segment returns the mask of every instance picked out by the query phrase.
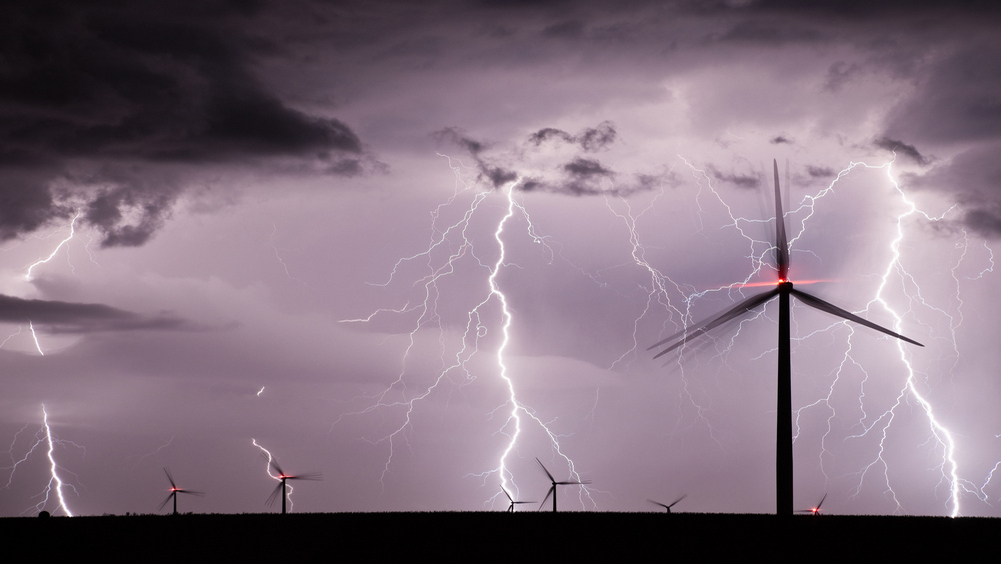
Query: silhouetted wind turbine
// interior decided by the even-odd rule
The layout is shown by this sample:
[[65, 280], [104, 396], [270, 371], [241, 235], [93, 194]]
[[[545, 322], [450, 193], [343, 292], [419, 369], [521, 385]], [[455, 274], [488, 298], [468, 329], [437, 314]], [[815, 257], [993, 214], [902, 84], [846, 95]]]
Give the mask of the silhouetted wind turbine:
[[673, 502], [669, 504], [665, 504], [649, 499], [647, 501], [654, 504], [662, 507], [666, 509], [666, 513], [671, 513], [671, 508], [678, 503], [687, 497], [687, 494], [680, 497]]
[[[269, 463], [279, 475], [273, 477], [281, 481], [266, 501], [269, 506], [273, 505], [279, 494], [282, 498], [282, 514], [286, 514], [286, 504], [287, 500], [286, 485], [286, 480], [302, 480], [317, 481], [322, 480], [322, 474], [318, 473], [312, 473], [297, 475], [289, 475], [285, 473], [275, 459], [270, 459]], [[263, 456], [267, 459], [269, 457]]]
[[553, 476], [548, 471], [538, 458], [536, 459], [550, 480], [552, 485], [540, 506], [539, 511], [544, 505], [551, 494], [553, 498], [553, 512], [557, 512], [557, 504], [556, 487], [559, 485], [585, 485], [591, 483], [588, 481], [569, 481], [557, 482]]
[[776, 235], [775, 258], [778, 276], [777, 287], [771, 290], [748, 298], [715, 317], [692, 326], [653, 345], [648, 351], [674, 341], [670, 346], [653, 357], [657, 358], [685, 344], [689, 341], [762, 305], [775, 297], [779, 297], [778, 378], [776, 454], [777, 515], [793, 515], [793, 469], [790, 333], [790, 296], [794, 296], [806, 305], [843, 318], [919, 346], [924, 346], [915, 341], [793, 287], [793, 283], [788, 280], [789, 252], [780, 195], [777, 161], [773, 160], [776, 217]]
[[200, 496], [204, 496], [203, 492], [187, 490], [177, 487], [168, 469], [164, 467], [164, 471], [171, 485], [170, 493], [157, 509], [160, 510], [173, 498], [173, 514], [177, 516], [177, 494], [182, 493]]
[[507, 491], [501, 486], [502, 491], [503, 491], [510, 501], [510, 504], [507, 512], [515, 512], [515, 504], [528, 504], [535, 503], [535, 501], [515, 501]]
[[819, 515], [821, 506], [828, 495], [825, 493], [820, 502], [814, 507], [809, 509], [801, 510], [797, 510], [796, 513], [808, 513], [814, 515]]

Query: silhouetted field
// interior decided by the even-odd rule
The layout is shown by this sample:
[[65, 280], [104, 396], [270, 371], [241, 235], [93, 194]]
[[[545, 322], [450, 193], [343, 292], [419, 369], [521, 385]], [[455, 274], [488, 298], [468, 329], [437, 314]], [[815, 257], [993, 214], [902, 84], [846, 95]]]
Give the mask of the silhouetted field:
[[602, 558], [638, 558], [664, 560], [772, 555], [823, 561], [853, 559], [869, 555], [890, 558], [972, 558], [1001, 532], [1001, 520], [989, 518], [885, 517], [820, 515], [781, 519], [770, 515], [627, 513], [441, 512], [433, 513], [358, 513], [322, 514], [160, 515], [0, 519], [0, 531], [8, 546], [30, 546], [35, 556], [65, 555], [128, 558], [132, 560], [247, 557], [258, 561], [262, 556], [339, 558], [431, 557], [438, 561], [491, 557], [527, 559], [579, 557]]

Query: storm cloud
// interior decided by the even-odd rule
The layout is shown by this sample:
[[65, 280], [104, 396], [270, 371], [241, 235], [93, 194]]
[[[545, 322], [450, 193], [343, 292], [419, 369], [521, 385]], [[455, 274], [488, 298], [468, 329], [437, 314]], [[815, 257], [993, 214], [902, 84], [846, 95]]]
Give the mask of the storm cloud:
[[[254, 68], [263, 57], [281, 57], [281, 47], [251, 30], [264, 7], [218, 1], [169, 4], [158, 2], [113, 3], [101, 5], [45, 2], [8, 6], [0, 67], [0, 215], [0, 238], [9, 239], [36, 229], [55, 218], [64, 218], [82, 201], [86, 220], [104, 234], [103, 246], [136, 246], [145, 243], [163, 222], [191, 175], [176, 175], [177, 182], [157, 184], [152, 179], [171, 167], [191, 170], [204, 163], [265, 163], [283, 158], [313, 162], [328, 174], [356, 175], [363, 156], [362, 142], [349, 126], [335, 118], [310, 114], [285, 104], [255, 75]], [[116, 175], [93, 174], [88, 187], [68, 186], [65, 180], [77, 174], [83, 162], [95, 170], [117, 170]]]
[[72, 303], [60, 301], [16, 298], [12, 296], [0, 295], [0, 322], [24, 324], [30, 323], [52, 333], [90, 333], [100, 331], [126, 331], [164, 329], [183, 329], [192, 327], [179, 318], [165, 315], [148, 317], [102, 304]]

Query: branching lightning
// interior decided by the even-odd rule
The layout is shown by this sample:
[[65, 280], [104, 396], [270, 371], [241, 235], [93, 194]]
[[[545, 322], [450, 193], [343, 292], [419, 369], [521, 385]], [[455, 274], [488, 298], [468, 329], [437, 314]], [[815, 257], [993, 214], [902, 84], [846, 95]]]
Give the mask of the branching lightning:
[[[252, 438], [252, 444], [263, 452], [262, 453], [266, 459], [266, 471], [269, 477], [280, 483], [281, 481], [281, 476], [272, 473], [273, 461], [273, 457], [269, 450], [257, 443], [255, 439]], [[293, 505], [292, 499], [293, 487], [290, 485], [286, 485], [287, 491], [287, 499], [290, 509]]]
[[[847, 331], [840, 363], [830, 374], [830, 387], [813, 401], [796, 409], [794, 427], [798, 436], [800, 416], [807, 410], [827, 409], [827, 430], [822, 436], [820, 467], [826, 479], [830, 479], [825, 468], [834, 455], [828, 448], [833, 432], [833, 420], [843, 417], [833, 408], [832, 399], [843, 374], [849, 370], [857, 370], [862, 376], [856, 408], [861, 414], [856, 424], [859, 431], [844, 437], [844, 443], [870, 435], [879, 440], [871, 460], [855, 473], [857, 482], [852, 489], [853, 497], [860, 493], [864, 484], [875, 475], [898, 514], [906, 511], [894, 488], [893, 471], [887, 457], [887, 440], [895, 419], [903, 406], [915, 407], [924, 419], [927, 431], [926, 447], [933, 446], [938, 460], [934, 467], [947, 494], [945, 505], [951, 516], [961, 515], [962, 493], [971, 493], [986, 502], [984, 490], [1000, 463], [996, 464], [982, 485], [977, 486], [962, 477], [957, 456], [959, 445], [954, 434], [936, 413], [933, 403], [911, 358], [912, 353], [898, 343], [899, 362], [905, 375], [893, 404], [879, 414], [868, 413], [866, 409], [872, 402], [866, 395], [866, 385], [873, 379], [853, 353], [854, 329], [844, 322], [836, 321], [825, 328], [797, 337], [796, 342], [803, 342], [825, 333]], [[875, 275], [880, 283], [863, 311], [879, 308], [891, 315], [895, 330], [901, 330], [905, 318], [920, 310], [946, 319], [950, 329], [949, 342], [958, 358], [956, 330], [962, 322], [962, 302], [956, 270], [965, 259], [970, 245], [968, 234], [963, 232], [963, 242], [957, 246], [961, 254], [951, 272], [956, 286], [955, 315], [943, 308], [934, 306], [923, 296], [919, 283], [906, 267], [901, 250], [907, 235], [905, 224], [917, 217], [928, 222], [941, 222], [952, 209], [937, 217], [922, 212], [903, 191], [893, 177], [891, 163], [877, 166], [852, 161], [824, 190], [813, 196], [806, 196], [798, 208], [787, 212], [787, 218], [798, 218], [791, 223], [790, 252], [807, 253], [811, 251], [796, 248], [797, 242], [805, 233], [819, 201], [834, 191], [838, 182], [858, 167], [884, 170], [903, 209], [895, 219], [895, 233], [886, 243], [888, 258], [882, 271]], [[740, 225], [754, 221], [736, 217], [712, 187], [709, 176], [685, 161], [699, 179], [699, 185], [706, 184], [726, 210], [730, 224], [750, 245], [751, 273], [742, 281], [716, 289], [690, 293], [683, 298], [684, 309], [660, 297], [666, 294], [658, 273], [635, 250], [643, 248], [637, 244], [635, 221], [640, 215], [615, 213], [629, 226], [636, 264], [649, 270], [655, 283], [651, 285], [650, 298], [637, 321], [647, 314], [655, 296], [662, 300], [658, 303], [669, 315], [669, 320], [690, 321], [691, 303], [709, 293], [722, 290], [738, 291], [749, 283], [767, 263], [772, 244], [752, 238]], [[993, 252], [984, 243], [989, 263], [972, 280], [993, 272]], [[891, 287], [904, 296], [905, 306], [894, 305], [889, 296]], [[674, 283], [672, 290], [681, 292], [684, 286]], [[735, 336], [724, 349], [724, 354], [734, 342]], [[678, 360], [684, 378], [684, 367], [679, 355]], [[689, 400], [701, 410], [689, 394]], [[618, 362], [633, 351], [628, 351]]]
[[46, 456], [49, 462], [50, 477], [43, 491], [35, 496], [43, 498], [32, 508], [37, 512], [43, 510], [48, 504], [53, 492], [57, 501], [57, 507], [67, 516], [73, 517], [73, 512], [69, 509], [63, 487], [67, 487], [77, 493], [75, 487], [63, 481], [59, 474], [61, 469], [55, 459], [55, 446], [72, 446], [82, 450], [83, 447], [72, 442], [60, 439], [54, 436], [48, 421], [48, 415], [43, 403], [42, 407], [43, 421], [41, 426], [34, 436], [34, 441], [23, 456], [18, 460], [14, 461], [13, 452], [20, 434], [28, 428], [27, 424], [16, 433], [9, 450], [13, 464], [3, 470], [10, 470], [8, 481], [1, 489], [7, 489], [13, 483], [18, 466], [26, 462], [36, 450], [47, 447]]
[[62, 247], [72, 240], [75, 234], [75, 223], [82, 213], [80, 211], [73, 219], [70, 224], [70, 233], [65, 239], [60, 242], [48, 257], [40, 259], [28, 267], [25, 277], [27, 280], [31, 280], [33, 269], [37, 266], [47, 263], [52, 260]]
[[[495, 474], [503, 490], [519, 495], [509, 463], [527, 422], [537, 425], [548, 438], [554, 454], [564, 460], [573, 478], [578, 478], [573, 461], [563, 452], [557, 433], [518, 397], [515, 380], [511, 376], [505, 357], [511, 338], [513, 311], [498, 279], [505, 267], [512, 266], [505, 243], [506, 229], [510, 221], [517, 216], [526, 222], [528, 236], [552, 255], [544, 237], [537, 235], [527, 210], [514, 194], [520, 178], [495, 191], [476, 191], [462, 180], [462, 166], [446, 156], [456, 179], [454, 194], [432, 212], [431, 241], [422, 252], [397, 260], [387, 280], [377, 286], [389, 286], [399, 276], [402, 266], [419, 261], [427, 262], [427, 271], [412, 284], [420, 289], [420, 299], [396, 308], [380, 308], [363, 318], [342, 320], [346, 323], [372, 322], [377, 316], [391, 314], [416, 314], [417, 320], [409, 331], [403, 358], [403, 366], [393, 383], [384, 390], [368, 398], [372, 403], [360, 411], [344, 414], [335, 421], [334, 426], [343, 418], [390, 409], [402, 410], [402, 421], [383, 436], [369, 441], [375, 444], [387, 443], [389, 451], [380, 477], [381, 485], [390, 470], [399, 441], [408, 442], [407, 434], [412, 427], [415, 407], [447, 382], [463, 386], [477, 379], [481, 370], [473, 367], [471, 361], [479, 354], [489, 333], [499, 332], [499, 342], [493, 355], [496, 374], [504, 384], [505, 400], [491, 412], [507, 414], [496, 432], [507, 437], [506, 444], [498, 455], [497, 466], [488, 471], [466, 474], [485, 480]], [[476, 271], [485, 272], [485, 291], [465, 314], [465, 327], [457, 344], [450, 345], [440, 308], [440, 300], [448, 301], [444, 281], [459, 270], [470, 267], [470, 259]], [[412, 378], [409, 360], [418, 345], [418, 332], [437, 327], [441, 366], [430, 380], [413, 392], [408, 392]], [[439, 225], [445, 211], [458, 205], [465, 192], [472, 192], [472, 198], [458, 220], [444, 227]], [[492, 246], [491, 250], [478, 250], [472, 232], [493, 224]], [[503, 198], [505, 212], [501, 218], [491, 219], [489, 207], [496, 198]], [[496, 259], [488, 262], [482, 257], [489, 252], [496, 253]], [[586, 489], [582, 489], [582, 499], [594, 503]], [[488, 500], [488, 505], [500, 498], [499, 492]], [[499, 315], [497, 322], [489, 320]]]

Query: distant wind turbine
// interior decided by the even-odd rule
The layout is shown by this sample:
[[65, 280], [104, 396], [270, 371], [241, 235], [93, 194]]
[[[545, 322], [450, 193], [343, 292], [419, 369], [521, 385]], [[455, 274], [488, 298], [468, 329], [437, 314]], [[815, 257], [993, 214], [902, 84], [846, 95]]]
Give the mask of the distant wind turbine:
[[686, 493], [671, 503], [669, 504], [665, 504], [649, 499], [647, 501], [654, 504], [662, 507], [666, 509], [666, 513], [671, 513], [671, 508], [678, 503], [687, 497]]
[[806, 305], [857, 323], [918, 346], [924, 346], [919, 343], [800, 290], [794, 289], [792, 282], [788, 280], [789, 258], [789, 248], [782, 209], [778, 176], [777, 161], [773, 160], [775, 199], [776, 242], [774, 255], [777, 269], [778, 279], [774, 289], [748, 298], [718, 316], [694, 325], [651, 346], [649, 350], [674, 342], [652, 358], [658, 358], [717, 327], [761, 306], [775, 297], [779, 297], [778, 378], [776, 446], [776, 477], [777, 515], [793, 515], [793, 466], [790, 335], [790, 296], [794, 296]]
[[164, 501], [158, 506], [158, 511], [162, 509], [165, 505], [173, 499], [173, 514], [177, 516], [177, 494], [182, 493], [199, 496], [205, 496], [203, 492], [194, 491], [178, 488], [168, 469], [164, 467], [164, 471], [171, 485], [170, 493]]
[[827, 496], [826, 492], [820, 502], [816, 506], [809, 509], [797, 510], [796, 513], [808, 513], [814, 515], [819, 515], [821, 507], [823, 503]]
[[543, 501], [540, 505], [540, 510], [552, 494], [553, 499], [553, 512], [557, 512], [557, 500], [556, 489], [558, 485], [585, 485], [591, 483], [588, 481], [569, 481], [557, 482], [553, 476], [548, 471], [538, 458], [536, 459], [550, 480], [552, 485]]
[[507, 512], [515, 512], [515, 504], [531, 504], [536, 502], [534, 501], [515, 501], [509, 493], [502, 487], [500, 487], [510, 501], [510, 504]]
[[[269, 462], [278, 475], [273, 477], [280, 482], [268, 498], [267, 503], [270, 507], [274, 504], [278, 496], [281, 495], [282, 501], [282, 514], [287, 514], [286, 505], [287, 499], [286, 480], [299, 480], [318, 481], [322, 480], [322, 473], [312, 473], [297, 475], [290, 475], [285, 473], [276, 460], [270, 458]], [[267, 459], [269, 457], [263, 456]]]

